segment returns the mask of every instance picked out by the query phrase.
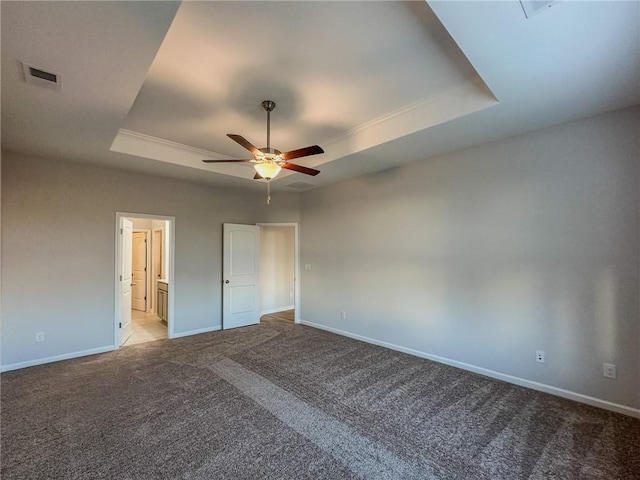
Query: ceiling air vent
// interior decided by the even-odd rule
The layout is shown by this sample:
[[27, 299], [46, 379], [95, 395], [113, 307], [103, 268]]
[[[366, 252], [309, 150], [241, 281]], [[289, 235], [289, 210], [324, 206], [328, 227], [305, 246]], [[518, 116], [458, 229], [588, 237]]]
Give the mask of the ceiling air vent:
[[61, 75], [44, 70], [44, 69], [23, 63], [23, 70], [26, 83], [37, 86], [57, 91], [61, 91]]
[[316, 185], [310, 183], [302, 182], [293, 182], [285, 187], [300, 191], [306, 190], [315, 187]]
[[557, 3], [561, 0], [520, 0], [526, 18], [530, 18], [534, 15], [546, 11]]

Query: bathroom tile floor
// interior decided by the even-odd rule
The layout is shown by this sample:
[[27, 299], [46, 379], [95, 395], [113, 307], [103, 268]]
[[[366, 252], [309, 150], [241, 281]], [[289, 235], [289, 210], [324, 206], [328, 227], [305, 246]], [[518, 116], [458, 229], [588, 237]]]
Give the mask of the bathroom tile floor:
[[166, 323], [162, 322], [156, 314], [151, 312], [147, 313], [142, 311], [132, 310], [132, 336], [125, 342], [124, 346], [128, 346], [141, 343], [164, 339], [168, 339], [168, 335]]

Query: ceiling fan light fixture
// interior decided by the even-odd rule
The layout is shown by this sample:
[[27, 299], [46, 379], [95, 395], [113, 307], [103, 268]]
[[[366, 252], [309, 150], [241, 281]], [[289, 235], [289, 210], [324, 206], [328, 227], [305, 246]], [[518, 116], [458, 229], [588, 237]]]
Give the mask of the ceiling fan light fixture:
[[255, 169], [260, 176], [267, 180], [271, 180], [277, 176], [281, 169], [279, 165], [275, 163], [266, 162], [264, 163], [259, 163], [254, 165]]
[[317, 145], [315, 145], [283, 153], [277, 149], [271, 148], [270, 141], [270, 113], [275, 107], [275, 102], [268, 100], [262, 101], [262, 107], [267, 111], [267, 147], [258, 149], [243, 137], [237, 134], [227, 134], [227, 136], [253, 154], [253, 158], [245, 160], [225, 159], [220, 160], [206, 159], [202, 161], [206, 163], [225, 162], [230, 162], [253, 163], [256, 174], [253, 178], [267, 180], [267, 204], [270, 204], [270, 181], [277, 176], [282, 168], [314, 176], [320, 173], [321, 171], [299, 165], [289, 162], [293, 159], [324, 153], [323, 149]]

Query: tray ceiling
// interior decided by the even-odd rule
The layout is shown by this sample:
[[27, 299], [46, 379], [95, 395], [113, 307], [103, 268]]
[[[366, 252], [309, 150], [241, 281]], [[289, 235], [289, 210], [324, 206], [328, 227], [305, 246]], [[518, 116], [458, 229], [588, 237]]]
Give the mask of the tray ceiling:
[[[2, 149], [30, 154], [68, 159], [218, 185], [246, 188], [263, 188], [246, 165], [202, 164], [202, 158], [246, 158], [246, 152], [226, 137], [227, 132], [240, 134], [261, 148], [265, 143], [266, 116], [259, 103], [267, 98], [278, 103], [272, 115], [272, 146], [284, 151], [319, 143], [327, 153], [303, 159], [299, 163], [323, 171], [316, 178], [285, 172], [272, 182], [275, 190], [291, 184], [322, 185], [457, 149], [640, 103], [640, 2], [552, 2], [553, 6], [527, 18], [519, 1], [343, 2], [201, 2], [53, 1], [45, 2], [1, 2], [2, 70]], [[25, 81], [23, 63], [61, 75], [62, 91], [40, 88]]]

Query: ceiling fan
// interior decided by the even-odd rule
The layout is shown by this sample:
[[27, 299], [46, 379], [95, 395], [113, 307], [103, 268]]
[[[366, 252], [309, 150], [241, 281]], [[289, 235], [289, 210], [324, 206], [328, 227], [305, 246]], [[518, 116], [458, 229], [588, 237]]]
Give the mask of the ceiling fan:
[[318, 170], [291, 163], [288, 161], [294, 159], [324, 153], [324, 151], [320, 146], [315, 145], [283, 153], [276, 149], [270, 147], [270, 113], [276, 106], [275, 102], [268, 100], [262, 101], [262, 107], [267, 111], [267, 147], [258, 149], [241, 135], [233, 134], [226, 135], [253, 154], [253, 159], [237, 160], [202, 160], [206, 163], [253, 162], [256, 172], [254, 179], [264, 179], [269, 181], [277, 176], [281, 169], [286, 169], [314, 176], [321, 172]]

